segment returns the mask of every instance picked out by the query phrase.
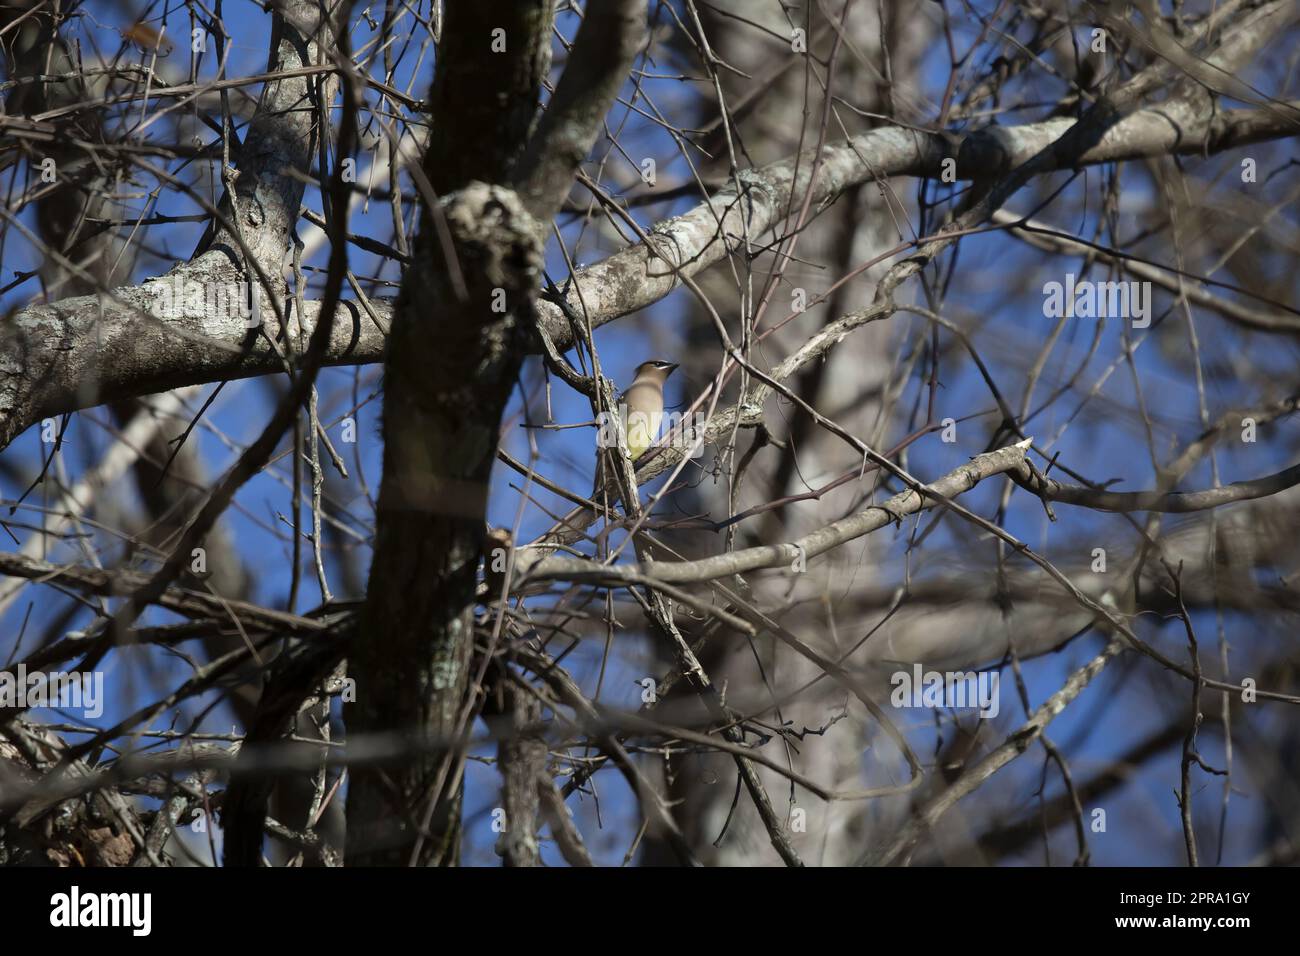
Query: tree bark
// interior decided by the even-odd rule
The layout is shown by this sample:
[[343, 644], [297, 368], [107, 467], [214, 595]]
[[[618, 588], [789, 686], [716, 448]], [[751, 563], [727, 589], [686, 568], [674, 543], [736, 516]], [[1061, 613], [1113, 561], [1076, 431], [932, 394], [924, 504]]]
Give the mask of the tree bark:
[[[542, 254], [537, 225], [511, 190], [479, 181], [504, 182], [525, 144], [548, 59], [552, 12], [549, 0], [527, 2], [462, 4], [450, 6], [433, 89], [433, 133], [423, 166], [429, 185], [445, 197], [436, 209], [426, 208], [391, 330], [385, 369], [383, 474], [366, 608], [350, 656], [350, 672], [357, 682], [357, 700], [346, 716], [350, 733], [397, 733], [438, 747], [419, 746], [402, 766], [359, 768], [351, 780], [348, 807], [348, 865], [453, 865], [458, 862], [462, 712], [470, 685], [474, 594], [490, 477], [501, 416], [527, 350]], [[504, 53], [489, 54], [495, 29], [504, 30]]]

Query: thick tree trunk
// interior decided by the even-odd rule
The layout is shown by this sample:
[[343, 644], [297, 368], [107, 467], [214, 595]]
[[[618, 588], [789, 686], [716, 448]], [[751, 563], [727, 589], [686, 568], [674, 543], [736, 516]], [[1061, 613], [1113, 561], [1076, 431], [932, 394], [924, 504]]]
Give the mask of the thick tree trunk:
[[[540, 264], [540, 247], [528, 216], [511, 191], [475, 182], [443, 207], [469, 296], [458, 302], [435, 237], [426, 230], [417, 243], [417, 260], [435, 265], [407, 274], [398, 320], [393, 326], [385, 381], [384, 476], [379, 499], [378, 527], [363, 625], [351, 656], [351, 672], [358, 681], [358, 701], [348, 719], [350, 734], [395, 732], [445, 744], [447, 749], [421, 747], [403, 766], [356, 773], [349, 795], [349, 863], [407, 863], [440, 769], [443, 779], [432, 831], [438, 838], [424, 841], [418, 859], [422, 863], [455, 863], [458, 831], [457, 739], [469, 680], [476, 574], [483, 538], [489, 476], [495, 455], [499, 422], [525, 352], [530, 304]], [[504, 290], [508, 311], [493, 312], [495, 291]]]
[[[504, 183], [525, 142], [547, 65], [552, 14], [550, 0], [453, 6], [449, 9], [432, 96], [434, 129], [423, 167], [433, 189], [444, 196], [437, 211], [426, 209], [391, 331], [385, 370], [384, 470], [367, 604], [349, 662], [359, 697], [347, 715], [350, 736], [395, 733], [417, 744], [403, 765], [356, 769], [348, 796], [348, 863], [352, 865], [453, 865], [458, 859], [462, 714], [468, 714], [475, 580], [483, 538], [488, 487], [501, 416], [528, 347], [542, 250], [536, 224], [512, 190], [475, 180]], [[490, 53], [495, 29], [504, 30], [504, 53]]]

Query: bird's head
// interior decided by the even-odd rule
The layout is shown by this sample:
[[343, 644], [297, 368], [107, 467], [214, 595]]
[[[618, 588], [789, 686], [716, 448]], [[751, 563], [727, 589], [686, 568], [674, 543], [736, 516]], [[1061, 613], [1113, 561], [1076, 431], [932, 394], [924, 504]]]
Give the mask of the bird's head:
[[636, 378], [651, 378], [661, 383], [665, 381], [673, 371], [679, 367], [677, 363], [672, 363], [661, 360], [651, 360], [641, 363], [636, 370]]

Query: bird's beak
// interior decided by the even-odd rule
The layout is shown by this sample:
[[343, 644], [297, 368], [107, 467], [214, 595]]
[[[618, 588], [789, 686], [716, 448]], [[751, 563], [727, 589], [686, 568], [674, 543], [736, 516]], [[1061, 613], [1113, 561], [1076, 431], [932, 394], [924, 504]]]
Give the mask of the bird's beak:
[[672, 374], [674, 371], [680, 367], [678, 363], [674, 363], [669, 365], [665, 370], [665, 378]]

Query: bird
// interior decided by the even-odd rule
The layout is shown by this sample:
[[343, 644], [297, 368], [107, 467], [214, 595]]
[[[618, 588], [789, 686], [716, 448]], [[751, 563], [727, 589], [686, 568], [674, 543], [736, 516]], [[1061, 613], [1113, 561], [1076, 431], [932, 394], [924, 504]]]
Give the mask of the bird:
[[627, 450], [631, 459], [636, 460], [655, 442], [662, 422], [664, 402], [664, 386], [667, 379], [679, 366], [675, 363], [656, 359], [643, 362], [637, 367], [634, 380], [619, 399], [620, 410], [626, 435]]
[[[664, 399], [663, 390], [665, 381], [679, 365], [664, 360], [652, 359], [641, 363], [637, 368], [633, 383], [615, 399], [625, 441], [625, 456], [634, 462], [654, 443], [662, 423]], [[600, 492], [608, 483], [606, 450], [617, 448], [613, 432], [602, 425], [598, 439], [597, 465], [591, 497], [597, 499]]]
[[135, 44], [145, 54], [155, 52], [164, 57], [171, 53], [174, 47], [174, 43], [162, 35], [159, 30], [149, 24], [142, 21], [138, 21], [128, 28], [118, 31], [124, 41]]
[[[634, 461], [647, 451], [657, 438], [663, 416], [665, 381], [680, 365], [659, 359], [650, 359], [637, 366], [634, 380], [616, 400], [624, 429], [627, 457]], [[607, 453], [615, 447], [605, 426], [602, 422], [597, 439], [597, 465], [591, 498], [598, 506], [593, 508], [592, 503], [582, 504], [560, 519], [558, 528], [516, 554], [516, 581], [527, 577], [530, 568], [548, 552], [548, 543], [574, 535], [578, 537], [597, 520], [600, 502], [606, 491], [618, 495], [614, 484], [609, 481]]]

